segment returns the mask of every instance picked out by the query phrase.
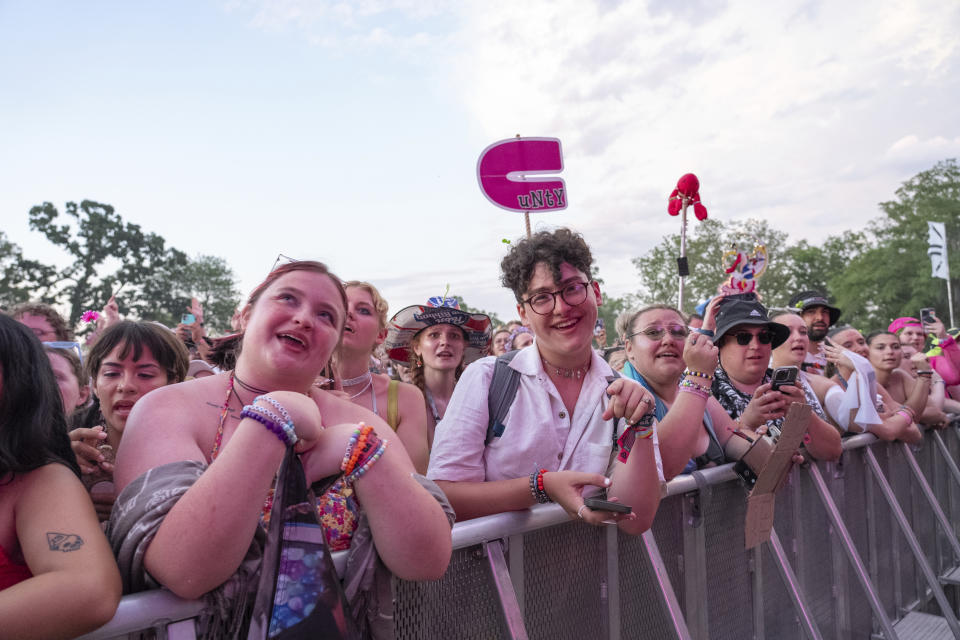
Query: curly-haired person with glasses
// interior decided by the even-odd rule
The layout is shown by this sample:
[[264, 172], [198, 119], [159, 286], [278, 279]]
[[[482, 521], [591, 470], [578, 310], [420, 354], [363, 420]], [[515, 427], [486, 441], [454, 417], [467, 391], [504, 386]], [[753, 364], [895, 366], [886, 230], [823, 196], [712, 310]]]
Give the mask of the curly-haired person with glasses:
[[[497, 357], [485, 357], [465, 369], [436, 432], [428, 475], [443, 489], [461, 520], [499, 512], [526, 509], [539, 502], [557, 502], [572, 516], [594, 524], [615, 519], [623, 530], [636, 535], [649, 528], [658, 506], [662, 476], [657, 459], [655, 431], [651, 423], [654, 399], [640, 384], [624, 378], [614, 379], [610, 367], [591, 347], [601, 296], [598, 284], [590, 278], [592, 254], [581, 236], [565, 228], [550, 232], [541, 232], [515, 243], [501, 264], [502, 283], [513, 291], [520, 316], [533, 333], [534, 343], [516, 353], [508, 366], [517, 382], [515, 398], [499, 423], [491, 426], [488, 403]], [[607, 488], [608, 498], [632, 507], [632, 514], [615, 514], [586, 507], [583, 499], [599, 488]]]

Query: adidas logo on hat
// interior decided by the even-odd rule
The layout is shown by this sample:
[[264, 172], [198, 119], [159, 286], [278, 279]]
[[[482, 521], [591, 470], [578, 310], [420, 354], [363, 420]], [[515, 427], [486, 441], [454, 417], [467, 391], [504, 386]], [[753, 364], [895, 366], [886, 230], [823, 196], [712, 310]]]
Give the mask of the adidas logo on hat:
[[761, 317], [762, 315], [758, 310], [754, 309], [748, 314], [752, 317]]

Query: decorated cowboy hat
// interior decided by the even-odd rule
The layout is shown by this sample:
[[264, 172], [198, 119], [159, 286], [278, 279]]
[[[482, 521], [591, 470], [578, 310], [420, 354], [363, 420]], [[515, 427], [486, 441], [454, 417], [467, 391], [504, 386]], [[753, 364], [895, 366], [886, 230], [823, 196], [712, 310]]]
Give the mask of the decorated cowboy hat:
[[411, 351], [410, 344], [412, 340], [419, 332], [428, 327], [441, 324], [449, 324], [459, 327], [467, 337], [463, 361], [465, 366], [486, 354], [492, 337], [492, 324], [489, 316], [481, 313], [469, 313], [460, 309], [458, 301], [454, 298], [437, 296], [429, 298], [427, 305], [412, 305], [399, 310], [388, 323], [388, 332], [385, 342], [386, 353], [391, 360], [399, 364], [409, 364]]

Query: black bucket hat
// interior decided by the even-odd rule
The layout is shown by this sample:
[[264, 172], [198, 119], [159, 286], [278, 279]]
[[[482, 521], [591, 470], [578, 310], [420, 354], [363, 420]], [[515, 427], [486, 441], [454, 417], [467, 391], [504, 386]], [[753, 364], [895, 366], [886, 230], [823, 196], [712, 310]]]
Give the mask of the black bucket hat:
[[716, 328], [713, 343], [717, 344], [730, 329], [740, 325], [749, 325], [766, 326], [773, 335], [772, 347], [776, 348], [785, 342], [790, 334], [790, 329], [784, 325], [771, 321], [764, 306], [756, 300], [726, 300], [721, 302], [716, 321]]
[[809, 290], [794, 295], [790, 298], [789, 307], [798, 310], [801, 314], [811, 307], [822, 306], [828, 309], [830, 318], [830, 325], [832, 326], [836, 324], [841, 314], [841, 310], [831, 305], [826, 296], [821, 292], [814, 290]]

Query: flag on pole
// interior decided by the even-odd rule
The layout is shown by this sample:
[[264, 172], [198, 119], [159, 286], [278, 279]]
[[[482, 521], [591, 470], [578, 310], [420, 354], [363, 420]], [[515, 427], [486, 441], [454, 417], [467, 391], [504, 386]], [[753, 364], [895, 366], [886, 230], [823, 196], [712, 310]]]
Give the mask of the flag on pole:
[[929, 242], [928, 255], [931, 259], [932, 271], [932, 276], [949, 280], [949, 271], [947, 257], [947, 252], [945, 230], [945, 225], [941, 222], [932, 222], [928, 221], [928, 244]]

